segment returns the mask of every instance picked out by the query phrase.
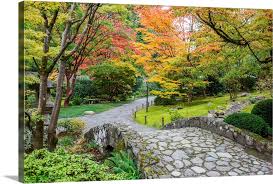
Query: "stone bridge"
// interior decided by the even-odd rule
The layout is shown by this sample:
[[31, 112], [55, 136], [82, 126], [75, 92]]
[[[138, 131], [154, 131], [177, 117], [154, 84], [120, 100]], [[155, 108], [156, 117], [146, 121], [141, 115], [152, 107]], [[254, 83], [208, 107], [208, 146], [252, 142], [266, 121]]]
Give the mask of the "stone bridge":
[[[197, 119], [180, 120], [170, 125], [166, 126], [164, 130], [158, 130], [142, 126], [135, 123], [131, 117], [132, 109], [144, 102], [145, 99], [141, 99], [132, 103], [89, 117], [82, 117], [87, 123], [87, 127], [85, 137], [90, 140], [95, 140], [100, 144], [103, 149], [109, 146], [117, 148], [124, 148], [131, 152], [135, 158], [144, 178], [161, 178], [184, 177], [207, 176], [225, 176], [248, 175], [259, 175], [272, 174], [272, 163], [262, 158], [247, 151], [250, 148], [261, 149], [262, 152], [267, 151], [272, 152], [272, 144], [266, 144], [255, 147], [254, 139], [250, 145], [247, 135], [244, 137], [249, 144], [238, 141], [229, 137], [230, 133], [225, 136], [225, 134], [219, 134], [216, 130], [222, 129], [230, 131], [230, 127], [226, 127], [216, 121], [212, 122], [217, 128], [213, 131], [207, 127], [211, 126], [210, 122], [205, 126], [200, 126], [201, 122]], [[186, 122], [194, 121], [196, 126], [189, 127]]]

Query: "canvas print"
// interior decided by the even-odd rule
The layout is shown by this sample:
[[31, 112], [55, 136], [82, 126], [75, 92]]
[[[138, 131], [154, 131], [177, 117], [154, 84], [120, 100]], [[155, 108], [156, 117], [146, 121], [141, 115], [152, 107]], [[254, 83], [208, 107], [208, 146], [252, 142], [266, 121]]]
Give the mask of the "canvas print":
[[133, 5], [67, 2], [44, 2], [26, 1], [20, 3], [20, 83], [21, 104], [20, 139], [20, 177], [23, 182], [32, 183], [76, 181], [125, 180], [169, 178], [272, 175], [272, 10], [260, 9], [244, 9], [164, 6], [154, 5]]

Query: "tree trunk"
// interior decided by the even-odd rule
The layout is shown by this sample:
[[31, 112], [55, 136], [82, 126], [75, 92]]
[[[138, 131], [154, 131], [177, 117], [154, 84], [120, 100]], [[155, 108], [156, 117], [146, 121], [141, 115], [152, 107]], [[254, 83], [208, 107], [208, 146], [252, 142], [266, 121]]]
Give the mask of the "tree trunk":
[[49, 151], [53, 151], [56, 147], [58, 140], [56, 133], [57, 122], [61, 105], [62, 93], [62, 86], [64, 78], [65, 70], [65, 61], [61, 60], [59, 69], [59, 73], [57, 81], [56, 94], [56, 96], [53, 109], [52, 112], [50, 122], [50, 124], [48, 128], [48, 147]]
[[65, 107], [69, 106], [69, 102], [70, 102], [72, 95], [73, 97], [75, 86], [76, 78], [76, 74], [73, 74], [72, 79], [72, 80], [71, 82], [69, 77], [66, 77], [66, 96], [64, 101], [64, 105]]
[[[47, 85], [48, 75], [45, 73], [41, 73], [40, 78], [39, 96], [38, 107], [38, 114], [39, 114], [43, 115], [45, 110], [46, 105], [47, 93]], [[40, 121], [36, 122], [36, 127], [33, 134], [33, 148], [35, 149], [39, 149], [43, 148], [43, 141], [44, 127], [44, 123], [43, 121]]]
[[38, 107], [38, 113], [40, 114], [44, 114], [45, 106], [46, 108], [47, 92], [47, 87], [48, 75], [45, 73], [41, 73], [40, 78], [39, 96]]
[[44, 123], [43, 121], [39, 121], [37, 122], [36, 123], [36, 127], [34, 132], [33, 133], [33, 148], [36, 149], [42, 149], [43, 147], [43, 141], [44, 127]]
[[206, 97], [206, 89], [204, 87], [203, 92], [203, 97]]
[[[65, 73], [66, 61], [63, 59], [61, 59], [59, 68], [59, 72], [57, 80], [56, 95], [54, 105], [51, 116], [50, 123], [48, 129], [48, 150], [50, 151], [54, 151], [56, 147], [58, 140], [56, 133], [57, 122], [61, 105], [62, 93], [62, 87]], [[69, 19], [66, 23], [64, 31], [62, 34], [61, 46], [61, 50], [62, 50], [66, 47], [68, 36], [69, 33], [72, 25], [72, 19], [69, 18]], [[70, 11], [71, 15], [76, 6], [75, 7], [75, 3], [73, 3], [71, 7]]]

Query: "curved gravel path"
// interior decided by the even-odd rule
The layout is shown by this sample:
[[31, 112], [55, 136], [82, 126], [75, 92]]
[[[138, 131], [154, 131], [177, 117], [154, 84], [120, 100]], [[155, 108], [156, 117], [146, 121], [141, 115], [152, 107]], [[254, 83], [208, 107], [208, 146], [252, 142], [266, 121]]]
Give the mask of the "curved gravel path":
[[[102, 125], [106, 123], [112, 123], [119, 122], [128, 124], [133, 127], [134, 127], [134, 129], [140, 132], [151, 131], [156, 129], [151, 128], [135, 123], [132, 116], [133, 111], [137, 108], [141, 108], [142, 104], [146, 104], [146, 98], [142, 98], [136, 100], [132, 102], [109, 110], [104, 112], [93, 115], [87, 115], [80, 118], [87, 122], [86, 123], [85, 131], [83, 132], [86, 132], [91, 128]], [[149, 102], [153, 101], [155, 97], [151, 96], [149, 98]]]
[[[148, 169], [154, 173], [150, 178], [190, 177], [197, 176], [225, 176], [248, 175], [257, 175], [272, 174], [272, 163], [265, 161], [247, 153], [245, 147], [231, 140], [221, 136], [199, 128], [190, 127], [178, 129], [166, 130], [158, 130], [135, 123], [132, 117], [132, 111], [146, 102], [146, 98], [142, 98], [135, 101], [95, 115], [80, 117], [87, 122], [85, 131], [87, 132], [91, 128], [102, 125], [106, 123], [119, 123], [127, 125], [139, 134], [140, 139], [129, 140], [135, 150], [144, 150], [143, 155], [147, 152], [153, 152], [149, 157], [154, 157], [159, 159], [159, 161], [153, 165], [150, 165]], [[154, 96], [148, 99], [153, 100]]]

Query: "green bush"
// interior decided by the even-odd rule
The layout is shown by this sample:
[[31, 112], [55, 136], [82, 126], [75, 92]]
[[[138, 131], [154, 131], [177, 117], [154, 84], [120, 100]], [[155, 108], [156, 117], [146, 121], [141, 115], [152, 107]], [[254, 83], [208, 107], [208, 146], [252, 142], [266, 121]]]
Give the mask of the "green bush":
[[179, 112], [178, 110], [169, 110], [169, 114], [170, 114], [171, 121], [174, 121], [178, 119], [182, 119], [183, 117]]
[[74, 141], [75, 141], [73, 137], [69, 136], [65, 136], [61, 138], [58, 140], [58, 145], [60, 146], [64, 146], [64, 147], [73, 145]]
[[90, 68], [91, 76], [93, 79], [94, 77], [93, 82], [96, 89], [98, 89], [98, 93], [100, 94], [104, 94], [105, 97], [106, 95], [106, 99], [110, 101], [123, 100], [127, 97], [129, 97], [132, 93], [133, 88], [136, 84], [136, 70], [133, 65], [123, 62], [119, 63], [111, 62], [104, 62], [102, 63]]
[[86, 98], [90, 98], [90, 96], [95, 96], [97, 94], [97, 90], [93, 84], [92, 80], [87, 76], [79, 76], [77, 80], [76, 80], [74, 92], [73, 96], [73, 100], [77, 98], [83, 99]]
[[272, 129], [272, 99], [265, 99], [267, 100], [263, 100], [259, 102], [255, 105], [254, 106], [251, 112], [251, 113], [261, 117]]
[[225, 122], [239, 128], [251, 131], [252, 132], [260, 135], [264, 137], [269, 135], [270, 128], [265, 122], [262, 118], [256, 115], [248, 113], [234, 113], [225, 118]]
[[176, 101], [174, 97], [170, 98], [164, 98], [157, 96], [154, 101], [154, 104], [157, 105], [172, 105], [176, 104]]
[[77, 96], [73, 98], [72, 105], [81, 105], [84, 101], [84, 99], [80, 97], [77, 97]]
[[111, 157], [106, 160], [105, 163], [106, 164], [111, 167], [113, 167], [113, 171], [117, 174], [124, 174], [126, 175], [128, 179], [139, 179], [140, 177], [140, 173], [134, 161], [131, 156], [131, 155], [126, 152], [122, 151], [118, 151], [120, 152], [113, 152]]
[[99, 147], [98, 143], [93, 140], [89, 142], [86, 144], [87, 149], [95, 149]]
[[74, 154], [66, 152], [62, 147], [53, 152], [50, 152], [45, 149], [36, 150], [29, 154], [25, 154], [24, 163], [24, 182], [29, 183], [55, 182], [83, 181], [113, 180], [127, 179], [126, 174], [122, 173], [113, 173], [111, 169], [107, 165], [103, 164], [99, 164], [91, 159], [93, 158], [88, 154]]
[[66, 131], [70, 133], [80, 133], [83, 129], [85, 125], [85, 122], [82, 120], [78, 118], [73, 118], [71, 119], [62, 119], [58, 121], [58, 126], [65, 128]]

